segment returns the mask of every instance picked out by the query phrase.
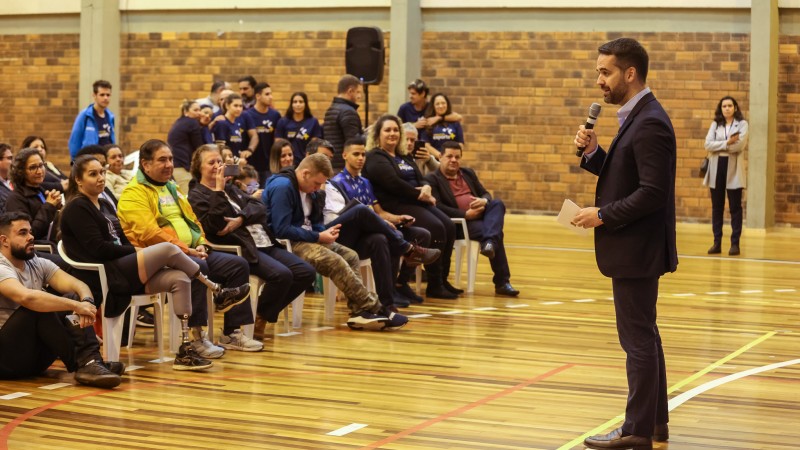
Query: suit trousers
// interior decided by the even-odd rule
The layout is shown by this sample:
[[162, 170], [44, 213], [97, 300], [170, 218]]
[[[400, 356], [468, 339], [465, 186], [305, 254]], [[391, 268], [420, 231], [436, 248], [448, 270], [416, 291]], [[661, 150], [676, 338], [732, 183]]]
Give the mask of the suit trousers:
[[742, 230], [743, 216], [742, 199], [743, 189], [725, 189], [727, 179], [728, 157], [719, 157], [715, 184], [716, 188], [710, 189], [712, 204], [712, 229], [715, 243], [721, 243], [723, 233], [722, 231], [726, 191], [730, 210], [732, 231], [731, 238], [731, 244], [735, 245], [739, 245]]
[[99, 344], [92, 326], [75, 331], [81, 334], [78, 342], [68, 330], [64, 317], [67, 313], [43, 312], [36, 312], [20, 306], [11, 315], [0, 330], [0, 379], [13, 379], [40, 375], [59, 357], [69, 372], [73, 372], [93, 359], [100, 359]]
[[491, 241], [495, 247], [495, 257], [489, 261], [494, 274], [493, 281], [496, 286], [502, 286], [510, 281], [510, 272], [508, 264], [507, 255], [504, 246], [504, 235], [503, 231], [506, 208], [503, 202], [497, 199], [493, 199], [487, 203], [482, 219], [467, 221], [467, 226], [470, 238], [481, 242]]
[[659, 277], [633, 279], [613, 278], [612, 283], [617, 327], [620, 344], [627, 356], [626, 367], [628, 386], [628, 396], [623, 431], [639, 436], [651, 436], [655, 425], [668, 423], [668, 412], [665, 362], [660, 335], [656, 323], [656, 302], [658, 294]]
[[[249, 282], [249, 273], [248, 264], [246, 260], [238, 256], [217, 251], [211, 251], [205, 260], [194, 257], [190, 257], [200, 265], [201, 272], [206, 275], [213, 281], [221, 284], [225, 287], [238, 287]], [[195, 278], [191, 283], [192, 293], [192, 314], [189, 319], [189, 327], [207, 326], [208, 314], [206, 299], [207, 287]], [[228, 331], [227, 335], [240, 326], [254, 323], [251, 305], [246, 301], [232, 308], [224, 314], [224, 331]]]

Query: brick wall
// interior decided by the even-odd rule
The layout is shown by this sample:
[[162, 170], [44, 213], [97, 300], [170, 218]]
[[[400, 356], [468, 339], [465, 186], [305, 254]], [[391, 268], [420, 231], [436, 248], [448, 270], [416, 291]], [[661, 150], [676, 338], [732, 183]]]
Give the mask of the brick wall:
[[[465, 160], [480, 171], [485, 183], [513, 209], [556, 212], [566, 196], [584, 205], [592, 203], [596, 177], [578, 168], [572, 141], [578, 125], [584, 122], [589, 104], [603, 100], [596, 82], [595, 64], [598, 44], [622, 36], [611, 33], [443, 33], [425, 32], [423, 40], [423, 74], [435, 91], [440, 89], [449, 94], [455, 109], [463, 115], [467, 149]], [[697, 168], [705, 154], [703, 142], [718, 99], [727, 94], [734, 96], [747, 113], [749, 36], [724, 33], [634, 33], [625, 35], [638, 39], [648, 50], [651, 60], [648, 83], [669, 113], [676, 131], [678, 150], [676, 191], [678, 216], [682, 220], [706, 220], [711, 200], [697, 175]], [[606, 105], [596, 127], [601, 144], [607, 147], [617, 130], [615, 106]]]
[[[156, 138], [165, 139], [172, 123], [179, 117], [180, 105], [184, 98], [199, 98], [207, 95], [213, 80], [223, 79], [232, 83], [238, 92], [236, 80], [245, 75], [253, 75], [257, 80], [269, 82], [273, 93], [273, 106], [283, 115], [288, 107], [290, 94], [297, 91], [306, 91], [312, 113], [321, 121], [336, 91], [337, 82], [345, 72], [344, 48], [345, 44], [345, 32], [309, 32], [224, 33], [220, 37], [215, 33], [159, 33], [122, 35], [122, 90], [121, 107], [123, 111], [121, 119], [124, 135], [122, 143], [129, 148], [137, 148], [145, 139]], [[388, 83], [370, 87], [370, 120], [387, 109]], [[364, 121], [364, 105], [359, 110]], [[385, 69], [385, 79], [388, 79], [388, 65]], [[388, 48], [388, 32], [385, 37]]]
[[68, 167], [68, 155], [67, 142], [78, 106], [77, 99], [79, 71], [79, 36], [75, 34], [45, 34], [41, 35], [0, 35], [0, 119], [0, 142], [9, 143], [16, 150], [27, 135], [40, 135], [46, 139], [49, 151], [48, 158], [61, 167]]
[[800, 144], [798, 140], [800, 131], [800, 36], [783, 36], [780, 38], [778, 88], [778, 112], [776, 158], [775, 207], [775, 223], [800, 225]]
[[[577, 126], [585, 119], [588, 105], [602, 98], [594, 82], [597, 44], [619, 36], [612, 33], [448, 33], [425, 32], [423, 36], [423, 77], [435, 91], [445, 91], [463, 116], [467, 147], [465, 162], [479, 170], [484, 183], [515, 210], [555, 213], [565, 196], [585, 205], [591, 202], [595, 178], [579, 169], [571, 142]], [[344, 69], [344, 32], [313, 32], [128, 34], [122, 36], [121, 86], [114, 91], [122, 103], [118, 118], [124, 148], [135, 149], [147, 138], [165, 138], [183, 99], [205, 96], [213, 79], [234, 80], [249, 73], [272, 84], [276, 109], [284, 113], [292, 91], [307, 91], [313, 113], [321, 119], [335, 92], [335, 85]], [[722, 33], [642, 33], [629, 35], [642, 41], [651, 54], [651, 70], [647, 81], [672, 117], [678, 141], [677, 201], [679, 220], [708, 221], [710, 201], [696, 172], [704, 153], [703, 141], [719, 97], [733, 94], [748, 117], [749, 35]], [[29, 35], [25, 36], [0, 36], [0, 53], [5, 60], [0, 67], [0, 104], [5, 126], [0, 127], [0, 139], [17, 146], [27, 134], [38, 133], [47, 137], [52, 160], [66, 168], [66, 144], [78, 104], [78, 35]], [[800, 150], [792, 138], [798, 135], [800, 83], [797, 79], [800, 37], [781, 37], [780, 58], [778, 161], [776, 173], [776, 222], [800, 226]], [[387, 110], [388, 65], [383, 84], [370, 88], [371, 120]], [[615, 107], [606, 106], [596, 128], [606, 146], [616, 130]]]

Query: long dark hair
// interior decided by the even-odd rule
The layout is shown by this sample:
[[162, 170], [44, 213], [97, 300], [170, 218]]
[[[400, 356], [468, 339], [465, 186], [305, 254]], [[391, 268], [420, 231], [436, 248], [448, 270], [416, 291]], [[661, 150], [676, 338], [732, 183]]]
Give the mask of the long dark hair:
[[433, 117], [437, 115], [434, 105], [436, 98], [440, 96], [444, 98], [447, 104], [447, 108], [445, 112], [444, 117], [452, 113], [452, 105], [448, 97], [443, 93], [437, 93], [432, 96], [424, 113], [425, 117]]
[[30, 145], [36, 140], [37, 140], [41, 141], [46, 151], [48, 150], [48, 147], [43, 137], [32, 135], [28, 135], [22, 142], [21, 148], [23, 149], [26, 148], [30, 148]]
[[86, 171], [86, 166], [93, 161], [101, 162], [92, 154], [85, 154], [77, 157], [74, 161], [70, 173], [68, 185], [64, 195], [68, 201], [81, 193], [80, 192], [77, 181], [81, 179]]
[[305, 106], [304, 111], [304, 119], [307, 119], [313, 117], [310, 108], [308, 100], [307, 93], [299, 91], [294, 93], [290, 96], [290, 100], [288, 108], [284, 116], [292, 119], [293, 121], [294, 111], [292, 105], [293, 101], [296, 96], [300, 96], [304, 101]]
[[719, 101], [715, 111], [715, 116], [714, 121], [720, 126], [724, 126], [726, 122], [721, 109], [723, 101], [727, 100], [731, 100], [734, 106], [734, 119], [739, 121], [744, 120], [743, 115], [736, 100], [730, 96], [725, 96]]

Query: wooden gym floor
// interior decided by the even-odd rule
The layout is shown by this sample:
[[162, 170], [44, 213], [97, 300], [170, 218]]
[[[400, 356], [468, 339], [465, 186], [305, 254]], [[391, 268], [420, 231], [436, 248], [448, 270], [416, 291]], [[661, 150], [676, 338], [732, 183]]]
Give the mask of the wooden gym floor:
[[[263, 353], [229, 353], [206, 373], [175, 372], [170, 363], [156, 364], [152, 330], [138, 330], [133, 352], [123, 351], [123, 361], [138, 368], [127, 373], [121, 386], [111, 392], [56, 382], [73, 383], [60, 367], [54, 366], [46, 377], [0, 384], [0, 448], [25, 449], [105, 448], [142, 449], [563, 449], [580, 448], [584, 436], [616, 427], [624, 412], [626, 389], [624, 355], [617, 343], [609, 281], [595, 267], [592, 241], [559, 228], [552, 217], [507, 216], [506, 237], [514, 286], [523, 292], [517, 299], [494, 297], [488, 261], [481, 256], [475, 293], [454, 301], [432, 300], [405, 310], [409, 315], [424, 314], [396, 332], [355, 332], [342, 325], [348, 314], [340, 301], [335, 323], [323, 323], [321, 296], [307, 296], [302, 333], [266, 341]], [[666, 356], [671, 403], [671, 442], [655, 446], [662, 449], [778, 449], [795, 447], [800, 440], [800, 359], [798, 230], [744, 231], [741, 256], [734, 257], [705, 255], [711, 240], [709, 225], [681, 224], [678, 230], [680, 261], [678, 272], [662, 277], [658, 317]]]

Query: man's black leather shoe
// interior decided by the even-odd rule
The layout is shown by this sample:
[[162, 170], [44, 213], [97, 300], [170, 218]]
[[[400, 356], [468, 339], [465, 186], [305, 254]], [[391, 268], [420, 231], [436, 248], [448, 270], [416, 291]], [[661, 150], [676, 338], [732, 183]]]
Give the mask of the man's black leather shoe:
[[710, 254], [720, 254], [721, 252], [721, 244], [715, 242], [712, 246], [708, 251], [707, 253]]
[[624, 437], [621, 427], [605, 435], [595, 435], [584, 440], [584, 446], [591, 449], [620, 449], [643, 450], [652, 450], [652, 441], [650, 437], [630, 435]]
[[480, 252], [481, 254], [491, 260], [495, 257], [495, 249], [493, 243], [490, 241], [485, 241], [481, 247]]
[[464, 293], [464, 290], [459, 288], [454, 287], [453, 285], [449, 283], [446, 279], [443, 283], [443, 287], [447, 290], [457, 295], [460, 295]]
[[654, 430], [652, 440], [659, 442], [667, 442], [669, 438], [669, 431], [668, 424], [656, 424]]
[[499, 295], [510, 296], [517, 296], [521, 293], [514, 288], [509, 282], [495, 288], [495, 293]]

